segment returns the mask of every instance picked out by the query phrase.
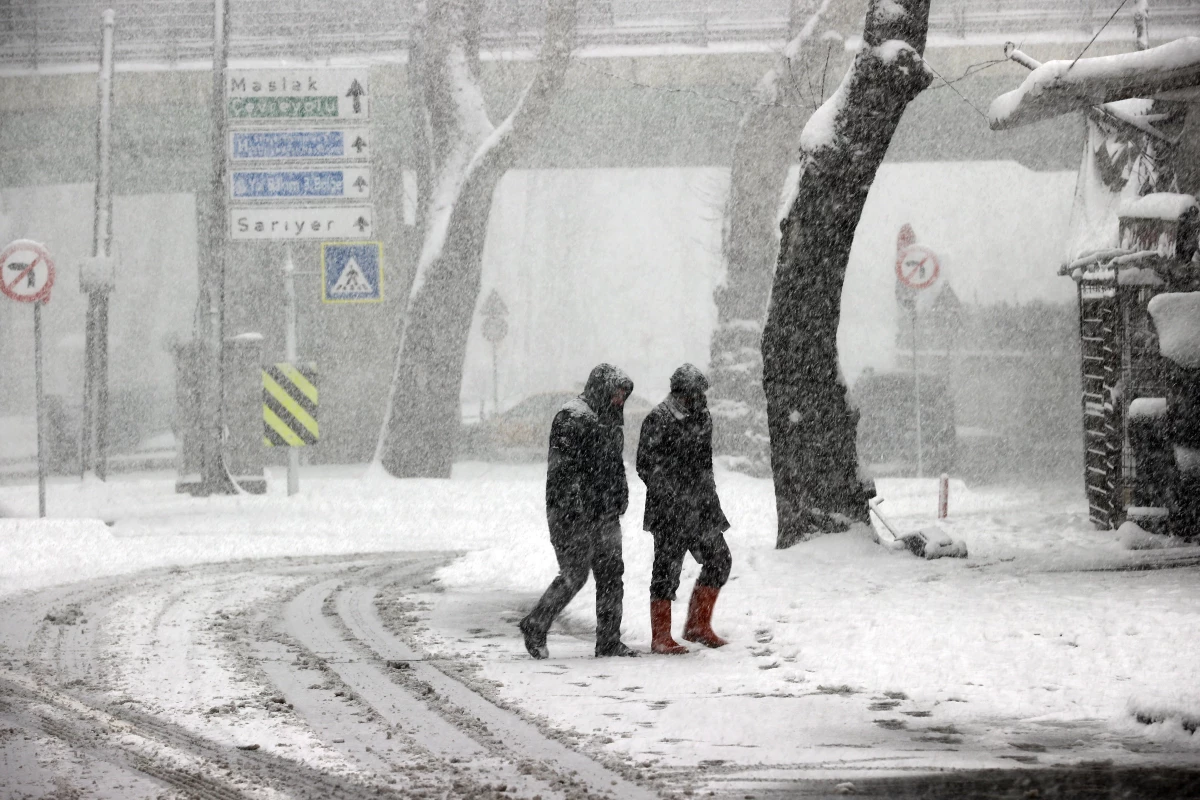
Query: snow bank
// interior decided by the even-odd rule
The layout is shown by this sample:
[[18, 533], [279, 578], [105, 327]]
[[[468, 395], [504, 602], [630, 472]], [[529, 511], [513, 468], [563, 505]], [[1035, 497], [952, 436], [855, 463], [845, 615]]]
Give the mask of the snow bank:
[[0, 562], [0, 595], [29, 586], [38, 586], [59, 582], [73, 575], [83, 579], [104, 573], [96, 571], [99, 565], [110, 564], [122, 548], [117, 546], [108, 527], [99, 519], [0, 519], [0, 551], [6, 555]]
[[[0, 487], [0, 505], [26, 518], [0, 518], [0, 594], [54, 584], [151, 568], [239, 559], [428, 550], [461, 550], [466, 554], [441, 575], [448, 585], [463, 589], [500, 587], [515, 591], [540, 591], [557, 571], [544, 520], [544, 464], [512, 465], [457, 463], [453, 480], [396, 480], [351, 466], [303, 469], [300, 494], [288, 499], [282, 469], [268, 471], [269, 494], [203, 498], [175, 494], [173, 474], [124, 476], [108, 481], [51, 480], [47, 492], [49, 520], [36, 521], [37, 493], [34, 484]], [[972, 563], [1007, 558], [1028, 566], [1051, 567], [1099, 563], [1123, 553], [1114, 534], [1091, 531], [1081, 498], [1074, 498], [1075, 511], [1060, 514], [1057, 522], [1018, 529], [997, 515], [1039, 503], [1038, 495], [973, 490], [958, 480], [951, 481], [949, 520], [937, 520], [937, 479], [878, 480], [883, 512], [904, 532], [936, 523], [969, 547]], [[775, 511], [772, 483], [717, 467], [718, 490], [734, 527], [728, 537], [735, 552], [774, 553]], [[630, 467], [631, 506], [623, 520], [628, 575], [648, 583], [652, 541], [641, 529], [645, 489]], [[809, 555], [833, 547], [832, 562], [857, 571], [863, 566], [840, 561], [852, 551], [873, 559], [889, 555], [875, 544], [865, 525], [861, 531], [794, 548]]]
[[1134, 399], [1130, 404], [1128, 411], [1129, 420], [1138, 419], [1160, 419], [1166, 416], [1167, 406], [1165, 398], [1144, 397]]
[[1185, 475], [1193, 476], [1200, 475], [1200, 448], [1195, 448], [1176, 445], [1174, 448], [1174, 455], [1177, 466], [1180, 472]]
[[1193, 692], [1182, 692], [1171, 694], [1159, 692], [1140, 694], [1130, 698], [1127, 706], [1128, 712], [1136, 721], [1145, 725], [1161, 725], [1162, 734], [1191, 741], [1200, 726], [1200, 694]]
[[1185, 368], [1192, 369], [1200, 368], [1200, 292], [1159, 294], [1150, 300], [1148, 308], [1158, 332], [1160, 349], [1163, 356]]
[[1157, 192], [1134, 199], [1124, 201], [1120, 206], [1118, 213], [1121, 218], [1128, 217], [1145, 219], [1178, 220], [1188, 210], [1197, 206], [1197, 201], [1194, 196], [1180, 193]]

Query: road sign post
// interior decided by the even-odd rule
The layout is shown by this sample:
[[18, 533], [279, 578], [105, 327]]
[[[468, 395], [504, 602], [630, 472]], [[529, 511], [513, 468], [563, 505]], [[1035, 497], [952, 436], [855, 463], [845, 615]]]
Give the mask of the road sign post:
[[[294, 367], [298, 365], [298, 338], [297, 307], [294, 276], [295, 268], [289, 248], [283, 271], [284, 275], [286, 300], [285, 313], [286, 320], [285, 329], [285, 355], [287, 362]], [[288, 451], [287, 482], [287, 495], [292, 496], [299, 492], [299, 450], [292, 446]]]
[[[931, 249], [915, 243], [911, 228], [906, 227], [907, 231], [902, 231], [902, 241], [907, 243], [899, 249], [895, 269], [898, 282], [906, 292], [918, 292], [933, 286], [940, 276], [940, 264], [935, 253]], [[923, 458], [922, 421], [920, 401], [920, 376], [918, 360], [919, 322], [919, 305], [913, 297], [911, 305], [912, 317], [912, 351], [916, 423], [916, 461], [918, 478], [923, 477]]]
[[[294, 68], [229, 70], [223, 83], [224, 118], [230, 128], [227, 141], [231, 172], [226, 198], [236, 203], [226, 213], [229, 239], [244, 241], [322, 241], [322, 301], [329, 303], [382, 302], [382, 245], [375, 238], [372, 197], [369, 70], [365, 68]], [[307, 372], [298, 362], [295, 268], [289, 246], [284, 269], [286, 362], [263, 371], [264, 445], [288, 447], [288, 496], [298, 493], [299, 446], [314, 444], [317, 438], [315, 373]]]
[[508, 329], [506, 318], [508, 310], [497, 290], [493, 289], [486, 300], [481, 311], [483, 318], [482, 333], [485, 339], [492, 344], [493, 377], [493, 414], [498, 413], [498, 345], [506, 336]]
[[33, 303], [35, 384], [35, 414], [38, 472], [38, 497], [39, 517], [46, 517], [46, 460], [44, 426], [43, 346], [41, 306], [49, 302], [55, 276], [55, 267], [49, 253], [43, 245], [29, 240], [18, 240], [9, 244], [0, 254], [0, 293], [16, 302]]

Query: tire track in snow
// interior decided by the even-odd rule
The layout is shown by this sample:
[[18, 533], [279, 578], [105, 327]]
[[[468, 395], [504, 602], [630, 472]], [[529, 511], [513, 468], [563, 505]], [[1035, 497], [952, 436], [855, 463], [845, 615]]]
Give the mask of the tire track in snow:
[[379, 616], [374, 604], [377, 591], [374, 586], [357, 585], [340, 592], [335, 600], [338, 614], [355, 636], [385, 662], [408, 665], [417, 678], [431, 687], [450, 702], [464, 709], [478, 720], [508, 748], [523, 753], [526, 757], [541, 761], [560, 774], [578, 775], [578, 779], [600, 791], [631, 800], [647, 800], [658, 797], [656, 793], [629, 780], [585, 755], [543, 735], [533, 724], [506, 710], [500, 708], [459, 681], [426, 662], [423, 656], [390, 632]]
[[[493, 796], [490, 792], [453, 793], [451, 789], [480, 789], [469, 781], [454, 780], [436, 769], [423, 772], [402, 792], [369, 774], [329, 773], [317, 766], [262, 750], [248, 750], [218, 742], [183, 727], [169, 718], [124, 707], [125, 700], [154, 705], [160, 691], [156, 684], [143, 684], [137, 698], [126, 694], [116, 703], [102, 694], [114, 687], [80, 679], [78, 666], [110, 657], [93, 634], [74, 620], [98, 617], [123, 599], [144, 594], [150, 602], [129, 607], [146, 613], [112, 621], [114, 625], [141, 627], [146, 651], [132, 655], [138, 663], [161, 659], [165, 650], [183, 650], [173, 654], [177, 663], [197, 640], [162, 638], [161, 634], [171, 628], [182, 634], [189, 618], [184, 609], [213, 601], [221, 592], [258, 575], [295, 572], [295, 565], [241, 562], [192, 568], [180, 579], [180, 570], [158, 571], [132, 579], [98, 581], [23, 597], [21, 620], [2, 627], [9, 667], [19, 666], [29, 673], [0, 671], [0, 695], [10, 701], [1, 711], [12, 716], [14, 703], [24, 708], [21, 727], [64, 743], [74, 758], [112, 765], [119, 771], [141, 774], [186, 795], [212, 800], [290, 797], [312, 800], [365, 800], [381, 797]], [[47, 604], [53, 611], [65, 600], [78, 607], [70, 623], [60, 624], [47, 619]], [[306, 570], [324, 575], [346, 571], [345, 558], [308, 565]], [[255, 677], [238, 669], [231, 677], [239, 681]], [[187, 635], [208, 638], [193, 626]], [[124, 798], [123, 792], [109, 792], [106, 796]], [[252, 681], [262, 689], [262, 678]]]
[[[361, 585], [339, 592], [342, 583], [417, 582], [447, 555], [359, 556], [326, 559], [290, 559], [212, 564], [97, 580], [13, 598], [10, 607], [20, 611], [0, 624], [0, 691], [11, 705], [0, 712], [20, 715], [22, 727], [62, 741], [74, 755], [146, 777], [181, 794], [215, 800], [282, 797], [358, 800], [378, 797], [541, 798], [625, 798], [651, 800], [659, 796], [543, 734], [536, 727], [496, 705], [438, 669], [386, 629], [374, 608], [375, 588]], [[218, 646], [233, 656], [220, 670], [262, 697], [282, 686], [297, 708], [280, 719], [310, 732], [320, 743], [348, 757], [344, 773], [293, 756], [301, 753], [264, 746], [253, 752], [215, 738], [191, 708], [205, 696], [188, 678], [200, 676], [188, 655], [200, 646]], [[257, 596], [229, 636], [197, 624], [222, 603], [244, 604]], [[312, 662], [346, 684], [359, 704], [323, 685], [310, 685]], [[286, 575], [305, 579], [293, 583], [263, 581]], [[318, 656], [297, 658], [295, 642]], [[126, 641], [135, 634], [142, 647], [132, 651]], [[169, 681], [171, 666], [188, 668]]]
[[408, 688], [395, 683], [379, 663], [352, 658], [352, 643], [347, 641], [324, 614], [324, 603], [341, 583], [341, 579], [332, 579], [310, 587], [285, 606], [283, 624], [285, 632], [315, 654], [373, 711], [381, 716], [389, 725], [396, 726], [412, 736], [436, 758], [449, 764], [470, 764], [476, 781], [513, 787], [526, 796], [565, 797], [564, 793], [509, 758], [497, 758], [484, 746], [428, 705]]

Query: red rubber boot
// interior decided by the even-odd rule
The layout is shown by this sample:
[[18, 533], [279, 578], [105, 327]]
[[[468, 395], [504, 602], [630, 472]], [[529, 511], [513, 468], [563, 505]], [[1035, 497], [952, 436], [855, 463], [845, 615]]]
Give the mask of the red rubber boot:
[[696, 584], [689, 603], [689, 611], [682, 638], [688, 641], [695, 642], [711, 648], [716, 648], [726, 645], [728, 642], [715, 634], [711, 627], [712, 612], [719, 593], [717, 588]]
[[656, 654], [679, 655], [688, 653], [687, 648], [674, 641], [671, 635], [671, 600], [651, 600], [650, 611], [652, 635], [651, 651]]

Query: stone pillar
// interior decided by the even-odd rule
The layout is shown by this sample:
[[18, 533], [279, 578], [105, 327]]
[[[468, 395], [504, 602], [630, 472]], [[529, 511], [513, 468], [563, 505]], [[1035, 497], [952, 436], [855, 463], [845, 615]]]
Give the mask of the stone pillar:
[[172, 349], [175, 366], [176, 408], [172, 427], [176, 442], [176, 465], [177, 471], [176, 492], [194, 494], [198, 491], [202, 477], [202, 447], [203, 425], [201, 414], [201, 371], [203, 363], [201, 356], [201, 344], [194, 340], [176, 344]]
[[262, 334], [248, 331], [226, 340], [223, 389], [225, 442], [223, 450], [226, 467], [230, 475], [243, 491], [254, 494], [265, 494], [267, 486], [264, 471], [262, 394]]

